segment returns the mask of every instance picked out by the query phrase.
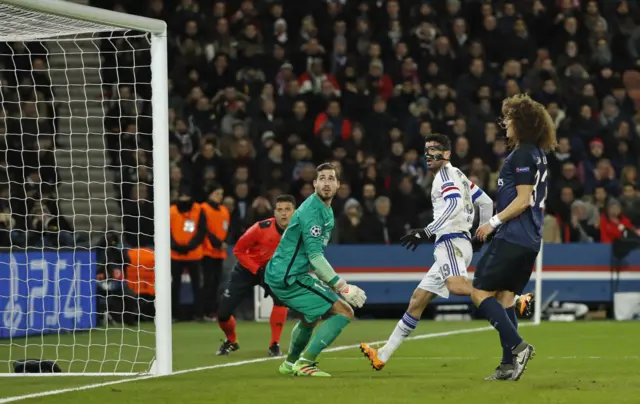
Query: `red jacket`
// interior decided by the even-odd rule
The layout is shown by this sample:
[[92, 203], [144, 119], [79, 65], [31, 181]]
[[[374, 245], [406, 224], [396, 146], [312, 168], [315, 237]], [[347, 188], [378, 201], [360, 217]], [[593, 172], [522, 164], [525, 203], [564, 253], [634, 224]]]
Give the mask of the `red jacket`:
[[622, 237], [622, 232], [623, 228], [634, 229], [629, 219], [622, 215], [620, 216], [619, 220], [615, 221], [610, 220], [603, 212], [600, 219], [600, 225], [601, 243], [611, 243], [616, 240]]
[[252, 226], [242, 235], [233, 248], [233, 253], [238, 260], [239, 264], [253, 273], [257, 273], [258, 269], [265, 266], [272, 257], [281, 239], [282, 231], [277, 226], [274, 218], [270, 218], [256, 223]]
[[393, 91], [393, 82], [389, 75], [385, 74], [373, 83], [378, 95], [382, 97], [384, 100], [388, 100], [391, 96]]
[[[323, 126], [328, 120], [328, 116], [325, 112], [318, 114], [315, 120], [314, 125], [314, 134], [318, 135]], [[351, 134], [352, 126], [350, 121], [346, 119], [342, 119], [341, 129], [341, 139], [344, 140], [350, 138]]]

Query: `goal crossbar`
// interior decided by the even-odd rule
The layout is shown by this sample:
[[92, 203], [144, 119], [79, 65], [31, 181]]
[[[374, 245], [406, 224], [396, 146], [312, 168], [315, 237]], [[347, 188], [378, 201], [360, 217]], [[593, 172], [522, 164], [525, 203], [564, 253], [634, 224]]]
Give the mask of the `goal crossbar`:
[[[61, 0], [0, 0], [0, 4], [5, 4], [20, 8], [61, 17], [90, 22], [118, 29], [133, 29], [148, 32], [155, 35], [161, 35], [166, 36], [166, 31], [167, 27], [165, 21], [138, 16], [131, 15], [114, 11], [73, 3]], [[87, 30], [86, 33], [97, 32], [94, 30]]]

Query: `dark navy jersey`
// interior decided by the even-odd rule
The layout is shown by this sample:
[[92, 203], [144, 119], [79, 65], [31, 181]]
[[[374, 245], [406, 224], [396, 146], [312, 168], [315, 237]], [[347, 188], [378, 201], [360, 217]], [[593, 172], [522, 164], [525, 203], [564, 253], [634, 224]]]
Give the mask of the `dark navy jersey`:
[[523, 185], [534, 185], [533, 191], [530, 197], [530, 206], [518, 216], [501, 225], [497, 230], [495, 237], [529, 248], [535, 251], [539, 251], [542, 237], [544, 214], [544, 206], [547, 188], [547, 157], [541, 149], [533, 145], [523, 144], [513, 151], [506, 159], [499, 173], [497, 201], [497, 212], [503, 211], [517, 196], [516, 186]]

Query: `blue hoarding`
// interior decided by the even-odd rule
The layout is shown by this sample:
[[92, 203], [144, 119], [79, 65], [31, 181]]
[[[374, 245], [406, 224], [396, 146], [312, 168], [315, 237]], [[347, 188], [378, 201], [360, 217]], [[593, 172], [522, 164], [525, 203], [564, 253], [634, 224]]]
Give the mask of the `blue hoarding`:
[[16, 252], [0, 252], [0, 338], [21, 337], [28, 335], [36, 335], [92, 328], [96, 323], [96, 266], [94, 253], [87, 251], [25, 250]]

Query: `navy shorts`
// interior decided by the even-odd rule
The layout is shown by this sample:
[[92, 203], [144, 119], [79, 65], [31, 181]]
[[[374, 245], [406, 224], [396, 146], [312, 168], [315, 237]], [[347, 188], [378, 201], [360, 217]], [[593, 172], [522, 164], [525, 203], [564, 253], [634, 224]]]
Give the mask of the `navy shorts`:
[[517, 244], [501, 239], [493, 239], [490, 243], [486, 251], [476, 266], [473, 281], [473, 288], [489, 292], [502, 291], [510, 291], [520, 295], [530, 280], [533, 268], [535, 264], [538, 252]]

